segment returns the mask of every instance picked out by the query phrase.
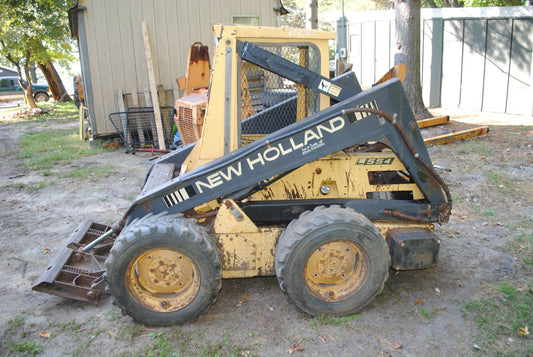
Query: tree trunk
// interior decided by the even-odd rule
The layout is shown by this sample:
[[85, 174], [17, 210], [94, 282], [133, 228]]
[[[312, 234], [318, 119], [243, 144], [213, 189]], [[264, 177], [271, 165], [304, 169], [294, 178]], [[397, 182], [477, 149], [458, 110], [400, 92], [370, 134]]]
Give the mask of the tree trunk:
[[318, 29], [318, 0], [308, 0], [308, 11], [306, 24], [306, 28], [311, 29]]
[[406, 65], [406, 72], [403, 84], [410, 104], [416, 119], [428, 118], [432, 117], [431, 113], [426, 109], [422, 98], [422, 94], [420, 74], [420, 16], [421, 0], [394, 0], [397, 43], [397, 52], [395, 55], [395, 65], [402, 63]]
[[71, 97], [67, 93], [62, 81], [53, 64], [49, 59], [46, 63], [38, 63], [39, 68], [44, 75], [50, 88], [53, 98], [58, 102], [63, 102], [72, 101]]
[[30, 73], [29, 62], [31, 55], [30, 51], [27, 51], [26, 58], [24, 65], [24, 69], [26, 80], [26, 86], [21, 82], [19, 77], [19, 83], [23, 89], [25, 96], [26, 101], [29, 107], [32, 108], [36, 109], [37, 107], [32, 91], [32, 83]]

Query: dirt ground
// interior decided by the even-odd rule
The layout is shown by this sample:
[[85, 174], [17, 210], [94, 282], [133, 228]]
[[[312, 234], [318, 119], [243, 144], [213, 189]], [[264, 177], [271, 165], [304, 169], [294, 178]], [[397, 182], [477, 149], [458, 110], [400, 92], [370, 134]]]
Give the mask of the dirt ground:
[[[148, 167], [148, 154], [127, 155], [121, 150], [106, 152], [63, 165], [55, 166], [51, 175], [29, 171], [20, 161], [20, 139], [28, 132], [76, 127], [76, 121], [0, 122], [0, 269], [2, 276], [0, 283], [0, 354], [17, 355], [10, 347], [17, 341], [28, 341], [40, 346], [42, 356], [146, 355], [157, 356], [247, 356], [299, 356], [461, 356], [476, 352], [477, 323], [463, 315], [463, 308], [469, 300], [482, 298], [491, 286], [503, 281], [526, 285], [526, 277], [509, 246], [518, 232], [532, 233], [533, 227], [533, 119], [529, 117], [439, 109], [434, 113], [452, 115], [451, 124], [423, 130], [426, 137], [487, 124], [491, 129], [487, 136], [428, 148], [434, 163], [452, 171], [439, 171], [451, 189], [454, 207], [450, 222], [436, 227], [436, 232], [442, 238], [438, 268], [421, 271], [392, 271], [383, 293], [358, 315], [343, 319], [313, 318], [302, 314], [289, 304], [279, 288], [275, 277], [224, 281], [217, 303], [196, 322], [177, 327], [151, 328], [132, 323], [131, 318], [122, 316], [109, 298], [99, 305], [77, 302], [30, 290], [33, 283], [79, 223], [86, 218], [110, 224], [120, 218], [140, 189]], [[99, 167], [112, 166], [105, 176], [82, 179], [57, 175], [77, 167]]]

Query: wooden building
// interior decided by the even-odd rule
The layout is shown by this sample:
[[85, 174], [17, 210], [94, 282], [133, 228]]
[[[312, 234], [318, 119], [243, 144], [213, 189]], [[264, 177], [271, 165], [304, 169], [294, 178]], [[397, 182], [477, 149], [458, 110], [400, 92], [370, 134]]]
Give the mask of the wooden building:
[[108, 118], [109, 113], [122, 111], [131, 106], [151, 106], [150, 90], [141, 21], [147, 22], [156, 84], [159, 88], [161, 105], [172, 105], [180, 95], [176, 80], [185, 75], [188, 50], [193, 43], [199, 41], [209, 46], [211, 55], [215, 44], [211, 26], [216, 23], [229, 24], [242, 24], [268, 26], [279, 26], [281, 14], [284, 10], [280, 0], [80, 0], [69, 12], [71, 34], [78, 42], [86, 105], [88, 109], [93, 133], [96, 137], [116, 133]]

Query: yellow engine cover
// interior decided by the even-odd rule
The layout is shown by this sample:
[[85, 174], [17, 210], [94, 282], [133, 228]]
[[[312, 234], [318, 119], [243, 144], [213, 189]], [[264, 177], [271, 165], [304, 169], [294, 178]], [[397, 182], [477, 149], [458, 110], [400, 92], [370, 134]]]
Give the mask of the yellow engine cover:
[[[380, 199], [389, 199], [394, 192], [402, 192], [416, 200], [425, 198], [418, 187], [405, 173], [407, 171], [405, 167], [392, 151], [361, 153], [346, 153], [341, 151], [305, 165], [278, 180], [250, 197], [249, 201], [288, 200], [332, 198], [355, 199], [375, 198]], [[395, 183], [387, 183], [380, 179], [384, 175], [396, 175]]]

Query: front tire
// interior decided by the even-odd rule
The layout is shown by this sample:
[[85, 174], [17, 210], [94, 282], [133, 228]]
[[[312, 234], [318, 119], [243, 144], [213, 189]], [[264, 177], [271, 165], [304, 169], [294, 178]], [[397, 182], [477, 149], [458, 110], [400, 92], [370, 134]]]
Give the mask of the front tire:
[[114, 303], [126, 314], [131, 316], [136, 321], [151, 325], [165, 326], [183, 323], [195, 319], [206, 311], [216, 300], [217, 295], [221, 288], [221, 263], [215, 245], [205, 229], [197, 224], [194, 219], [187, 219], [180, 215], [169, 215], [164, 213], [154, 216], [150, 214], [128, 225], [118, 237], [105, 264], [106, 270], [105, 278], [108, 290], [114, 298]]
[[275, 252], [275, 268], [280, 286], [291, 302], [304, 312], [314, 316], [324, 314], [340, 316], [353, 314], [368, 304], [381, 292], [388, 277], [390, 262], [389, 250], [385, 240], [373, 223], [364, 216], [349, 208], [342, 208], [338, 206], [325, 207], [321, 206], [312, 211], [304, 212], [298, 219], [291, 222], [280, 238]]

